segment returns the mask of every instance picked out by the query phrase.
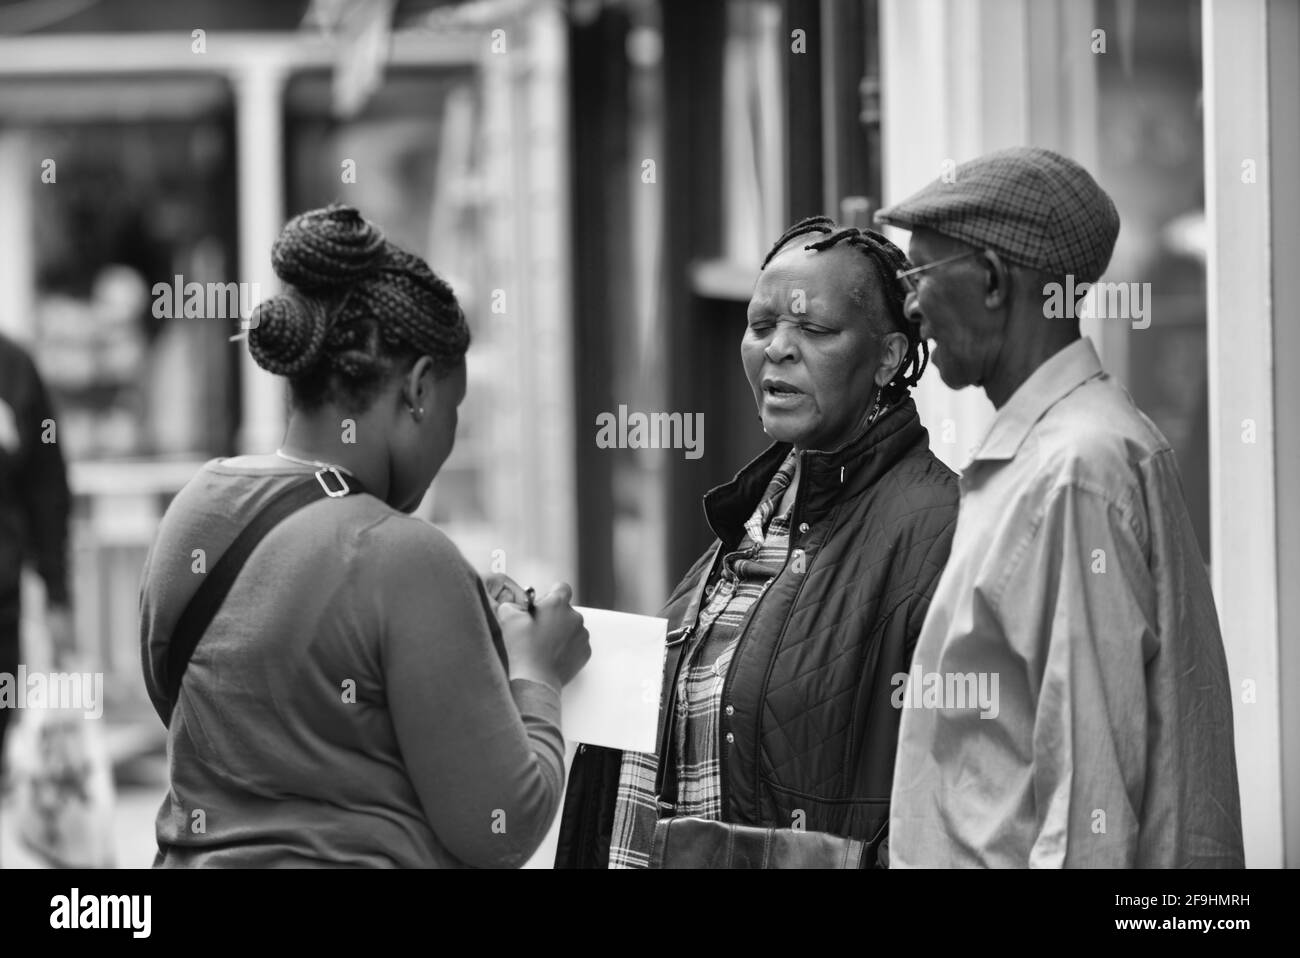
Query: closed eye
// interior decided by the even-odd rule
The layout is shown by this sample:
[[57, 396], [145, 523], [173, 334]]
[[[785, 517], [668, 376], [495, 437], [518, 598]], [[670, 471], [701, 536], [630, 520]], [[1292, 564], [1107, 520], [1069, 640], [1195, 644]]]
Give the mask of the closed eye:
[[[812, 335], [831, 335], [839, 332], [840, 330], [803, 322], [793, 323], [798, 331]], [[765, 334], [769, 332], [777, 325], [776, 321], [769, 319], [760, 319], [749, 323], [748, 329], [755, 334]]]

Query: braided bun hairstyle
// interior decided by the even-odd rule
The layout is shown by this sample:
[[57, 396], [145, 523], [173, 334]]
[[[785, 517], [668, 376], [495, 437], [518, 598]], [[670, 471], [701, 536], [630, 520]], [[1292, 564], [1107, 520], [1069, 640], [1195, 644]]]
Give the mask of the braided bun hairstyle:
[[290, 380], [295, 406], [312, 410], [331, 400], [354, 412], [369, 407], [385, 381], [422, 354], [433, 358], [435, 374], [441, 376], [460, 365], [471, 339], [466, 319], [451, 288], [423, 260], [395, 246], [353, 208], [337, 205], [304, 213], [289, 220], [272, 247], [272, 265], [286, 290], [258, 305], [249, 332], [250, 351], [260, 367]]
[[819, 251], [831, 248], [842, 243], [860, 251], [874, 267], [885, 302], [890, 330], [905, 333], [908, 342], [903, 361], [893, 378], [881, 389], [881, 400], [889, 405], [908, 396], [912, 387], [916, 385], [928, 364], [929, 354], [928, 344], [921, 338], [918, 325], [908, 320], [905, 314], [905, 298], [896, 275], [899, 270], [909, 269], [911, 265], [903, 251], [881, 233], [870, 229], [842, 228], [826, 216], [816, 216], [803, 219], [788, 229], [775, 243], [762, 265], [763, 270], [785, 246], [797, 237], [818, 234], [825, 238], [805, 245], [805, 249]]

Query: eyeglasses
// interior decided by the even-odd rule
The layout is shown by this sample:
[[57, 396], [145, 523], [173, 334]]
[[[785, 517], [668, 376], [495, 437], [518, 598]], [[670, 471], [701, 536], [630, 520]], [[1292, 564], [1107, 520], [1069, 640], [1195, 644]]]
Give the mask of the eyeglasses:
[[902, 285], [906, 294], [913, 294], [919, 291], [915, 277], [924, 272], [961, 260], [983, 255], [982, 251], [975, 250], [960, 254], [918, 267], [906, 270], [900, 270], [896, 272], [896, 278]]

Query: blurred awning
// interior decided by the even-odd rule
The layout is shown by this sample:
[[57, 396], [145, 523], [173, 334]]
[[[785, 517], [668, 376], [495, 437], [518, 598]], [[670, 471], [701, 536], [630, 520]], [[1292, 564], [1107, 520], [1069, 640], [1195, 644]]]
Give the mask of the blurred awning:
[[[328, 28], [339, 20], [339, 13], [351, 4], [351, 0], [317, 3], [313, 0], [0, 0], [0, 35], [35, 35], [56, 33], [181, 32], [188, 34], [192, 29], [235, 32], [313, 30]], [[450, 5], [483, 6], [481, 1], [465, 5], [461, 0], [398, 0], [391, 21], [399, 27], [422, 20], [431, 10]]]
[[0, 115], [6, 123], [27, 123], [188, 119], [229, 108], [233, 96], [227, 79], [212, 75], [190, 74], [183, 75], [136, 77], [97, 77], [93, 83], [74, 78], [6, 79], [0, 83]]

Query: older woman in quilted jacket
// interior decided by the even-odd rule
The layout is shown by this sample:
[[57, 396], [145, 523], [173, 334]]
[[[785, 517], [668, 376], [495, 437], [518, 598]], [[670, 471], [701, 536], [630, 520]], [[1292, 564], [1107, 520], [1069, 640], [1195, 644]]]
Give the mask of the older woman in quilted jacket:
[[902, 695], [914, 646], [951, 545], [958, 507], [957, 477], [934, 456], [909, 391], [923, 372], [929, 354], [915, 327], [906, 320], [896, 273], [909, 265], [901, 251], [875, 231], [843, 230], [822, 216], [797, 223], [772, 247], [752, 294], [741, 357], [771, 447], [705, 498], [706, 516], [718, 540], [689, 570], [666, 603], [672, 649], [666, 660], [657, 755], [585, 748], [574, 763], [556, 863], [562, 867], [643, 867], [649, 864], [656, 820], [678, 817], [823, 833], [862, 841], [861, 861], [885, 864], [891, 785]]

